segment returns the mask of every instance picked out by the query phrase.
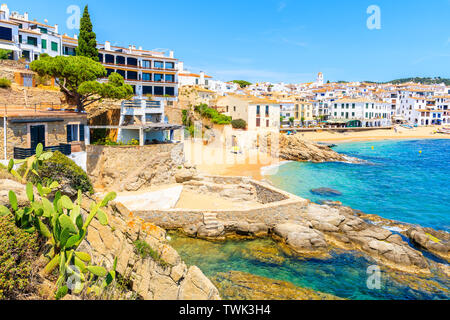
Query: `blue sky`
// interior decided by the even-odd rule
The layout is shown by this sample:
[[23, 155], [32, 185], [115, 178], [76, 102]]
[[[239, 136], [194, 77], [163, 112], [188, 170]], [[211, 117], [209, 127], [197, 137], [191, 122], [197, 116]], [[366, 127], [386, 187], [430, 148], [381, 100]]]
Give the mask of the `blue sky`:
[[[74, 4], [82, 7], [88, 3], [98, 41], [110, 40], [112, 44], [124, 46], [131, 44], [149, 49], [161, 48], [174, 50], [176, 57], [185, 62], [185, 66], [196, 72], [202, 70], [220, 80], [244, 79], [254, 82], [258, 81], [289, 82], [293, 83], [314, 81], [318, 72], [323, 72], [326, 80], [359, 80], [386, 81], [401, 77], [420, 76], [438, 76], [450, 78], [450, 0], [323, 0], [319, 1], [303, 0], [198, 0], [144, 1], [130, 0], [126, 1], [110, 0], [80, 1], [20, 0], [6, 1], [11, 10], [30, 13], [30, 18], [40, 21], [48, 19], [49, 24], [59, 24], [61, 31], [72, 35], [79, 30], [67, 30], [66, 21], [69, 16], [66, 12], [68, 6]], [[368, 30], [366, 22], [370, 15], [366, 12], [369, 5], [378, 5], [381, 11], [381, 30]]]

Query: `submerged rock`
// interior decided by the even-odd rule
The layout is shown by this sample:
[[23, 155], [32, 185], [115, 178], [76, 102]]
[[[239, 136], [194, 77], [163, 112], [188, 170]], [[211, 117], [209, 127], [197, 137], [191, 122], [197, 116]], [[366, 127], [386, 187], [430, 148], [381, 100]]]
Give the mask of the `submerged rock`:
[[341, 196], [342, 194], [340, 191], [329, 188], [319, 188], [317, 189], [312, 189], [311, 192], [313, 194], [323, 196]]
[[270, 279], [242, 272], [233, 271], [226, 273], [218, 273], [212, 280], [216, 285], [219, 290], [222, 297], [227, 300], [339, 300], [340, 298], [332, 295], [323, 293], [310, 289], [298, 287], [288, 282]]

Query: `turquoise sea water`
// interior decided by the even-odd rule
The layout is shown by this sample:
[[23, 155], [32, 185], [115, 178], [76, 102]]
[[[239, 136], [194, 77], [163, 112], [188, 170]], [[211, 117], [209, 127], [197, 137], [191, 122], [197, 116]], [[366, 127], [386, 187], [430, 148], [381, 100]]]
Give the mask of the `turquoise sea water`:
[[[409, 223], [417, 224], [450, 232], [450, 140], [412, 140], [410, 141], [388, 141], [340, 144], [335, 150], [342, 153], [368, 161], [366, 164], [327, 163], [319, 164], [290, 162], [280, 167], [277, 174], [266, 178], [274, 183], [277, 187], [313, 201], [328, 200], [340, 200], [343, 204], [370, 214], [377, 214], [383, 217]], [[312, 194], [310, 190], [325, 187], [335, 189], [341, 192], [343, 196], [319, 196]]]
[[[334, 150], [366, 160], [367, 164], [328, 163], [324, 164], [290, 163], [281, 166], [277, 175], [265, 177], [282, 189], [314, 201], [327, 200], [338, 200], [351, 207], [388, 218], [449, 231], [450, 221], [449, 190], [448, 183], [450, 179], [450, 140], [421, 140], [417, 141], [390, 141], [342, 144]], [[174, 234], [171, 243], [188, 265], [198, 265], [207, 276], [212, 277], [221, 272], [236, 271], [245, 272], [272, 279], [287, 281], [296, 285], [335, 295], [342, 298], [359, 299], [449, 299], [450, 279], [444, 276], [412, 280], [405, 274], [383, 271], [382, 276], [382, 286], [380, 290], [372, 290], [367, 287], [367, 268], [376, 263], [369, 258], [350, 252], [333, 252], [330, 258], [324, 260], [316, 259], [301, 259], [287, 255], [270, 239], [246, 241], [209, 242], [182, 237]], [[309, 190], [323, 187], [332, 188], [341, 191], [343, 196], [325, 197], [314, 195]], [[255, 252], [258, 247], [274, 249], [279, 259], [261, 259]]]

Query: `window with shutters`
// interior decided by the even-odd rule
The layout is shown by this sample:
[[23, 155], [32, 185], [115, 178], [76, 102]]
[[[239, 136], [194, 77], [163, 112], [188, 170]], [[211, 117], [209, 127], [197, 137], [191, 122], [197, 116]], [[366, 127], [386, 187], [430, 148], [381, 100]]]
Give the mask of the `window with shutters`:
[[27, 40], [27, 44], [34, 46], [37, 46], [38, 40], [37, 38], [33, 37], [28, 37]]
[[83, 124], [70, 124], [68, 125], [67, 126], [67, 141], [68, 143], [73, 142], [83, 142], [85, 139], [85, 125]]
[[51, 50], [57, 52], [58, 50], [58, 43], [54, 42], [52, 42], [51, 45]]
[[47, 49], [47, 40], [46, 39], [42, 39], [42, 49]]

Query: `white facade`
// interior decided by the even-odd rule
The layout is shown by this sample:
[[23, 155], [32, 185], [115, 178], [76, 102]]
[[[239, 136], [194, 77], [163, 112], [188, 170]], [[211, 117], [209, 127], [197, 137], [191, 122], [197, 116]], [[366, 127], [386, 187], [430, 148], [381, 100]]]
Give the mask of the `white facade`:
[[354, 126], [356, 121], [360, 123], [355, 126], [370, 127], [384, 127], [392, 124], [390, 113], [390, 105], [387, 103], [370, 100], [352, 99], [342, 99], [334, 102], [330, 111], [330, 122], [336, 121], [340, 121], [343, 123], [355, 122], [353, 124]]
[[53, 26], [35, 21], [30, 21], [27, 13], [21, 15], [17, 12], [11, 12], [6, 4], [2, 4], [0, 8], [0, 49], [11, 50], [13, 53], [12, 59], [16, 60], [22, 57], [29, 62], [36, 60], [41, 54], [45, 53], [53, 57], [62, 54], [62, 36], [58, 34], [58, 25]]

